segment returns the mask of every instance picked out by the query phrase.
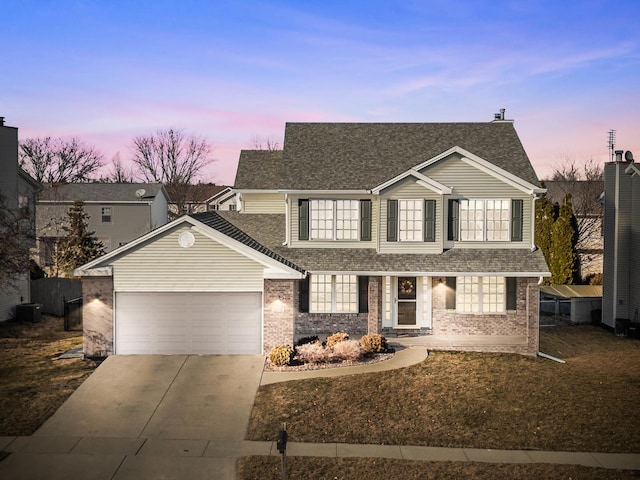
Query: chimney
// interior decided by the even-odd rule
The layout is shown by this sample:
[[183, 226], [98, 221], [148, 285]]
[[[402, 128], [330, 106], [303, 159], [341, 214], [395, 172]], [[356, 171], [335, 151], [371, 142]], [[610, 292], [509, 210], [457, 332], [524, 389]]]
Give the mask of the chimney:
[[502, 108], [500, 110], [500, 120], [504, 120], [505, 118], [505, 110], [506, 109]]
[[623, 155], [624, 151], [622, 150], [616, 150], [615, 152], [615, 156], [616, 162], [622, 162], [623, 159]]

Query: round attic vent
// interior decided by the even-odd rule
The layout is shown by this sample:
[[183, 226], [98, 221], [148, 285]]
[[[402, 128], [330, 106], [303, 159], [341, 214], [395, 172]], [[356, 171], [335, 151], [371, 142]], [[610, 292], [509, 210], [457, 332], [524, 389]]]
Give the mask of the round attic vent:
[[140, 198], [141, 198], [145, 195], [146, 191], [145, 189], [139, 189], [134, 193]]
[[189, 248], [193, 246], [195, 242], [195, 238], [194, 235], [190, 232], [181, 232], [178, 238], [179, 245], [183, 247], [184, 248]]

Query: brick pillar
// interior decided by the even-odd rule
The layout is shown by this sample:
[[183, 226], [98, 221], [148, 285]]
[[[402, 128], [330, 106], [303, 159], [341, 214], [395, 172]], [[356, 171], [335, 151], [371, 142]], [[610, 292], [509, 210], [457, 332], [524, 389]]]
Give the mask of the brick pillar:
[[113, 348], [114, 341], [113, 334], [113, 277], [93, 277], [89, 276], [82, 279], [83, 302], [82, 314], [83, 318], [83, 351], [86, 357], [105, 357], [114, 353]]
[[382, 329], [382, 277], [369, 276], [368, 293], [368, 334], [378, 334]]
[[539, 287], [537, 283], [538, 279], [534, 278], [528, 278], [527, 283], [526, 297], [527, 305], [526, 311], [527, 313], [528, 343], [527, 348], [527, 353], [533, 355], [537, 354], [539, 343]]
[[272, 280], [268, 279], [264, 281], [264, 328], [263, 332], [264, 340], [264, 354], [268, 354], [272, 348], [278, 345], [287, 344], [293, 346], [294, 340], [294, 324], [296, 304], [296, 280]]

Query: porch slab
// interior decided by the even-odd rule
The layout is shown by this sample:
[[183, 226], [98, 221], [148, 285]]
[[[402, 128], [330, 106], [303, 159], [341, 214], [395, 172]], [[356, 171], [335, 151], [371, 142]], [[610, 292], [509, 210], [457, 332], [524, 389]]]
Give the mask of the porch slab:
[[407, 347], [415, 347], [419, 346], [433, 349], [442, 348], [469, 347], [479, 347], [498, 346], [502, 347], [509, 346], [526, 346], [528, 341], [527, 336], [469, 335], [423, 335], [425, 336], [405, 337], [396, 337], [388, 339], [390, 342], [397, 343]]

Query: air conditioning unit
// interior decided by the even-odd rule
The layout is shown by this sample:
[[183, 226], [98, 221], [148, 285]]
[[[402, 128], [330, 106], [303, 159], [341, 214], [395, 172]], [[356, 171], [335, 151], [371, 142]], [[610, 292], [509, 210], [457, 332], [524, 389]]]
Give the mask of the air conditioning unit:
[[41, 305], [36, 303], [27, 303], [16, 305], [16, 320], [29, 322], [36, 323], [41, 322]]

